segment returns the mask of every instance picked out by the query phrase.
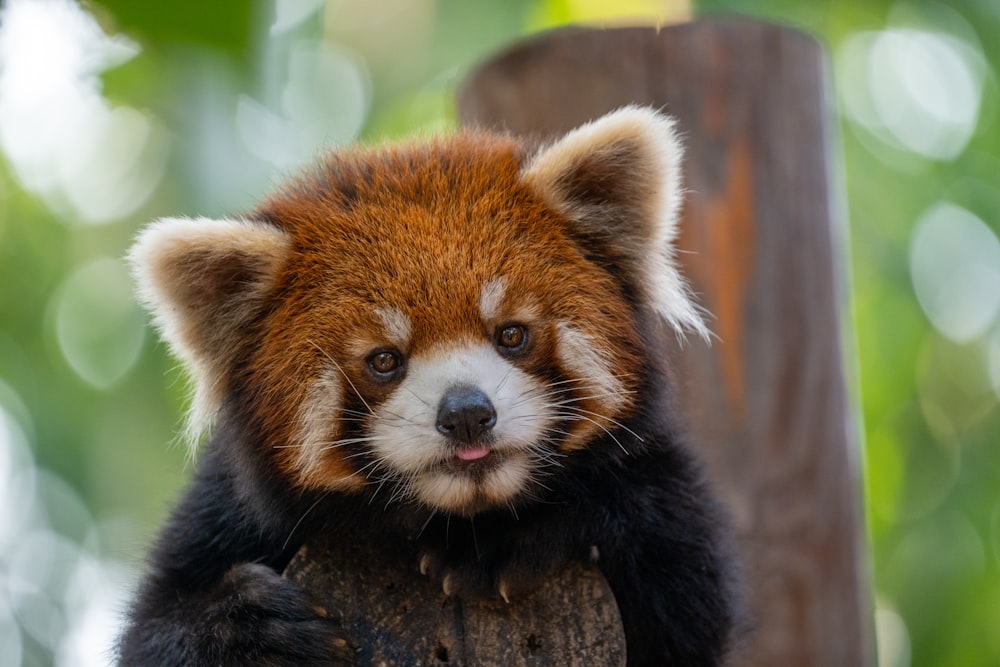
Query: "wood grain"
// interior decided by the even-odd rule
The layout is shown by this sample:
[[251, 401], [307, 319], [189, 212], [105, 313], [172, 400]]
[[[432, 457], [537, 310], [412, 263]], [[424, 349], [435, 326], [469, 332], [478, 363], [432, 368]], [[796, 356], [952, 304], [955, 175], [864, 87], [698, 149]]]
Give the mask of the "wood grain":
[[574, 564], [553, 576], [527, 597], [514, 598], [509, 605], [501, 600], [469, 600], [445, 596], [437, 585], [417, 573], [416, 561], [344, 541], [315, 541], [299, 552], [285, 574], [306, 586], [317, 600], [325, 601], [329, 615], [345, 629], [358, 653], [358, 665], [402, 667], [462, 666], [495, 667], [612, 667], [625, 665], [625, 641], [617, 606], [608, 584], [597, 571]]
[[732, 664], [774, 667], [780, 665], [841, 667], [873, 664], [871, 619], [858, 474], [858, 427], [844, 375], [845, 289], [841, 205], [831, 193], [829, 167], [832, 157], [827, 76], [821, 44], [800, 32], [747, 19], [696, 21], [660, 29], [563, 30], [518, 45], [474, 70], [459, 94], [461, 122], [502, 128], [531, 137], [553, 137], [627, 103], [658, 106], [679, 119], [687, 148], [686, 186], [689, 191], [683, 216], [682, 259], [703, 304], [715, 315], [711, 324], [718, 338], [710, 347], [692, 339], [670, 351], [677, 360], [681, 407], [696, 442], [703, 448], [716, 483], [729, 506], [740, 535], [756, 627]]

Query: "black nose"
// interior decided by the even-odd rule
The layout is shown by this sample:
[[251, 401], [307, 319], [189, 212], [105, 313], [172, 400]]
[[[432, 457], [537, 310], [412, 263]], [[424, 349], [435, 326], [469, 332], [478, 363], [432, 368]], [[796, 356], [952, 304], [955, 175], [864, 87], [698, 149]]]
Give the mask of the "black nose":
[[497, 420], [496, 410], [487, 396], [479, 389], [473, 386], [461, 385], [448, 390], [442, 398], [438, 407], [436, 428], [439, 432], [457, 441], [468, 444], [476, 442], [493, 428]]

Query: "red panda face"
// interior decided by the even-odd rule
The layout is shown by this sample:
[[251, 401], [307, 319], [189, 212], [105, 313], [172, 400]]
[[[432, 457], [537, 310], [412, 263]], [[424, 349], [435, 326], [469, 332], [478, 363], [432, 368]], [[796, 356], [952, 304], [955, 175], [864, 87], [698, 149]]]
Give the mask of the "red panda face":
[[[294, 250], [278, 278], [276, 290], [296, 297], [281, 301], [265, 326], [265, 340], [254, 364], [253, 386], [281, 387], [260, 411], [272, 417], [275, 441], [288, 443], [279, 455], [286, 470], [308, 487], [381, 482], [385, 493], [447, 511], [466, 513], [514, 501], [554, 468], [565, 451], [584, 445], [596, 430], [609, 429], [630, 410], [639, 360], [632, 309], [616, 279], [585, 256], [564, 214], [551, 209], [523, 179], [516, 143], [478, 135], [442, 141], [427, 155], [414, 156], [409, 148], [378, 156], [377, 169], [370, 154], [356, 156], [374, 175], [353, 181], [352, 201], [346, 202], [309, 180], [267, 201], [261, 214], [288, 232]], [[291, 432], [280, 425], [298, 424]]]
[[367, 487], [393, 501], [415, 502], [437, 510], [468, 514], [530, 498], [567, 453], [614, 431], [631, 412], [645, 353], [635, 327], [640, 309], [657, 311], [678, 328], [701, 326], [671, 259], [679, 153], [669, 121], [648, 110], [626, 109], [582, 128], [531, 156], [511, 138], [472, 132], [429, 144], [337, 154], [265, 202], [250, 221], [161, 221], [145, 232], [132, 254], [142, 291], [165, 335], [197, 377], [196, 409], [203, 417], [236, 388], [262, 430], [258, 446], [296, 486], [354, 493]]

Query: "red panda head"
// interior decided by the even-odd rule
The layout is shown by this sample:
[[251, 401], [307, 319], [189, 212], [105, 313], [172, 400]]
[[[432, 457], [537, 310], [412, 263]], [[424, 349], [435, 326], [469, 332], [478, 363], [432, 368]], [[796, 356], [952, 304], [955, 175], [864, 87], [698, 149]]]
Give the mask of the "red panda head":
[[640, 312], [653, 310], [679, 330], [705, 331], [672, 258], [679, 195], [679, 149], [670, 120], [647, 109], [627, 108], [608, 115], [533, 153], [511, 137], [469, 131], [429, 143], [337, 152], [273, 196], [243, 220], [160, 220], [143, 231], [131, 253], [142, 296], [167, 342], [195, 375], [196, 393], [192, 417], [197, 429], [238, 389], [242, 411], [260, 425], [257, 450], [297, 487], [352, 492], [384, 487], [392, 499], [416, 501], [434, 509], [467, 514], [527, 498], [563, 455], [615, 430], [634, 409], [646, 352], [636, 326]]

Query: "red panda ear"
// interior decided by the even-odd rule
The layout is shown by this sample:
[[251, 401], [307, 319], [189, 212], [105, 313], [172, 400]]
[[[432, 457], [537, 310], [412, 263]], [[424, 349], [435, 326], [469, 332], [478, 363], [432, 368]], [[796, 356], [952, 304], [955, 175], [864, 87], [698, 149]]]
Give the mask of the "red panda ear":
[[189, 423], [189, 436], [196, 439], [218, 407], [227, 386], [226, 378], [234, 357], [243, 348], [246, 325], [262, 311], [278, 271], [288, 256], [290, 241], [284, 232], [268, 224], [238, 220], [161, 219], [146, 227], [140, 234], [128, 255], [138, 287], [139, 298], [150, 311], [156, 325], [176, 356], [186, 364], [194, 377], [195, 391]]
[[704, 336], [707, 330], [674, 259], [674, 243], [677, 233], [677, 219], [682, 197], [680, 166], [683, 150], [675, 132], [673, 120], [649, 108], [632, 106], [615, 111], [572, 131], [531, 157], [523, 168], [522, 176], [548, 203], [568, 216], [588, 243], [625, 275], [631, 277], [648, 303], [679, 331], [693, 331]]

